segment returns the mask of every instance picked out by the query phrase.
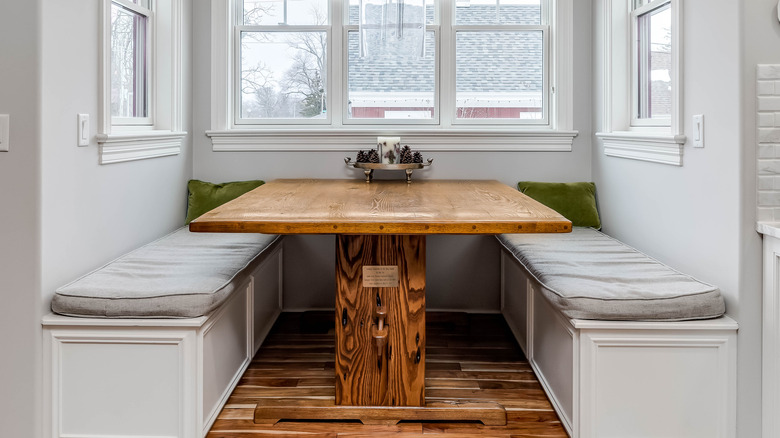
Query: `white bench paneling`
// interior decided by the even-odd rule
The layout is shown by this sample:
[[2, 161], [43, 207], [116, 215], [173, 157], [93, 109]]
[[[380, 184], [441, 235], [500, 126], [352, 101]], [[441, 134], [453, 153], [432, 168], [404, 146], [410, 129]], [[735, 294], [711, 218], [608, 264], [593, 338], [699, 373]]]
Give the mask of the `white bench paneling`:
[[114, 319], [69, 317], [51, 314], [44, 317], [44, 438], [200, 438], [205, 436], [243, 373], [281, 311], [281, 288], [282, 246], [280, 242], [250, 266], [250, 273], [223, 305], [207, 316], [183, 319]]
[[737, 323], [726, 316], [709, 320], [662, 322], [577, 320], [564, 317], [548, 303], [541, 292], [542, 286], [506, 251], [502, 249], [502, 311], [568, 433], [572, 438], [658, 438], [662, 437], [709, 438], [736, 438], [736, 379]]
[[52, 378], [52, 400], [59, 400], [58, 407], [53, 413], [59, 436], [74, 438], [102, 436], [165, 437], [177, 437], [182, 429], [181, 421], [192, 408], [191, 402], [194, 391], [194, 367], [183, 368], [177, 365], [195, 351], [195, 337], [192, 332], [175, 329], [153, 333], [143, 330], [117, 328], [99, 333], [75, 329], [51, 334], [52, 362], [59, 365], [59, 371]]
[[204, 435], [213, 422], [227, 398], [251, 360], [253, 353], [251, 339], [251, 331], [246, 329], [252, 327], [252, 306], [253, 284], [251, 278], [233, 298], [220, 308], [212, 323], [204, 325], [202, 340], [202, 373], [203, 391], [201, 412], [206, 421]]

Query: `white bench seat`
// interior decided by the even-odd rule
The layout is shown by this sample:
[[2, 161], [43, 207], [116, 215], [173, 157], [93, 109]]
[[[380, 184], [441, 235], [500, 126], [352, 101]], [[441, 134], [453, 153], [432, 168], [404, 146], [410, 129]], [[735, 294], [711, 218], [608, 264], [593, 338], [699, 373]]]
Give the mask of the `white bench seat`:
[[571, 438], [677, 437], [694, 438], [736, 438], [736, 379], [737, 323], [723, 313], [723, 299], [717, 289], [673, 270], [616, 240], [590, 229], [575, 229], [574, 233], [559, 235], [501, 235], [502, 312]]
[[56, 290], [51, 305], [53, 312], [69, 316], [121, 318], [166, 318], [170, 317], [189, 318], [206, 315], [223, 303], [233, 292], [243, 276], [249, 275], [246, 268], [278, 239], [277, 235], [217, 233], [193, 233], [185, 226], [168, 235], [126, 254]]
[[44, 438], [83, 437], [138, 437], [199, 438], [205, 436], [281, 311], [283, 243], [280, 237], [252, 234], [192, 233], [183, 228], [157, 241], [138, 249], [59, 289], [52, 303], [52, 309], [60, 314], [44, 315]]
[[725, 314], [725, 303], [718, 288], [681, 273], [657, 261], [613, 238], [591, 228], [575, 227], [571, 233], [549, 234], [507, 234], [499, 236], [499, 241], [527, 270], [544, 287], [543, 292], [551, 304], [568, 318], [599, 320], [637, 320], [670, 321], [714, 318]]

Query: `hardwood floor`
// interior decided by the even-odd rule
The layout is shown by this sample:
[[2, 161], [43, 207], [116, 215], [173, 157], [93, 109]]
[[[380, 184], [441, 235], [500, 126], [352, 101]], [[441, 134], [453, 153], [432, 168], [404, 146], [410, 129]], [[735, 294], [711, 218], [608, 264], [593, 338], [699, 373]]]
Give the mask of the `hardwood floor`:
[[335, 395], [333, 317], [331, 312], [283, 313], [282, 314], [214, 424], [207, 438], [238, 438], [310, 436], [325, 437], [366, 437], [379, 438], [387, 436], [406, 438], [444, 434], [448, 438], [484, 436], [509, 438], [568, 437], [555, 412], [501, 316], [454, 313], [427, 313], [427, 336], [425, 386], [428, 401], [459, 400], [477, 402], [491, 401], [502, 404], [507, 412], [507, 426], [486, 426], [477, 422], [403, 422], [393, 425], [364, 425], [357, 421], [340, 422], [314, 421], [283, 421], [273, 425], [255, 424], [253, 420], [256, 406], [276, 399], [333, 400]]

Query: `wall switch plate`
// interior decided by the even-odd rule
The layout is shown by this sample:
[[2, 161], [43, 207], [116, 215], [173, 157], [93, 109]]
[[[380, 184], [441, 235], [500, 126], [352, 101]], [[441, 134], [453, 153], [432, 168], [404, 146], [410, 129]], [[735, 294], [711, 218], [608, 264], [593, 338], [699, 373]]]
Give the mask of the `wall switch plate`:
[[78, 147], [89, 146], [89, 114], [78, 114], [78, 130], [77, 128], [78, 136]]
[[9, 152], [10, 130], [10, 115], [6, 114], [0, 114], [0, 152]]
[[704, 148], [704, 122], [703, 115], [693, 115], [693, 147], [700, 148]]

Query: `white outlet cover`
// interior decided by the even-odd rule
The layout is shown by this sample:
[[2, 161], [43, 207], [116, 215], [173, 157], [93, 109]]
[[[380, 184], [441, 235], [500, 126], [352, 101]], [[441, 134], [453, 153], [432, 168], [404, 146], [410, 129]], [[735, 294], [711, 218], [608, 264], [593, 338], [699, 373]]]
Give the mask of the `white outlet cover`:
[[78, 146], [83, 147], [89, 145], [89, 133], [90, 129], [89, 124], [89, 114], [78, 114], [78, 124], [77, 128], [78, 138]]
[[10, 116], [7, 114], [0, 114], [0, 152], [8, 152], [10, 148], [9, 142], [10, 140]]

